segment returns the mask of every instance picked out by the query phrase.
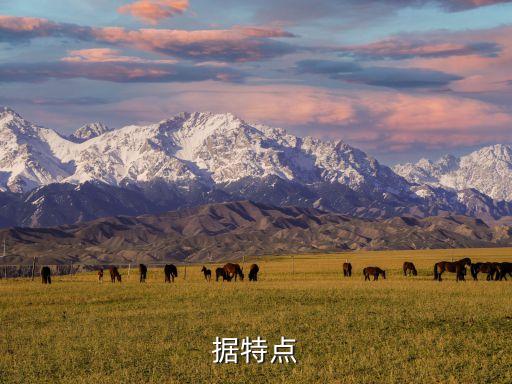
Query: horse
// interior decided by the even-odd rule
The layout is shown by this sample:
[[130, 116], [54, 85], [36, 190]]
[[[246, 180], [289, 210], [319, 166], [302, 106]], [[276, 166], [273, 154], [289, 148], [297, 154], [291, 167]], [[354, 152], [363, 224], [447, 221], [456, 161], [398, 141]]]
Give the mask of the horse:
[[204, 265], [201, 270], [201, 272], [203, 272], [205, 280], [210, 282], [212, 273], [210, 269], [207, 269]]
[[100, 268], [98, 271], [97, 276], [98, 274], [98, 280], [101, 284], [103, 281], [104, 272], [103, 268]]
[[500, 262], [502, 263], [497, 263], [497, 270], [496, 279], [500, 281], [504, 279], [507, 280], [505, 275], [509, 274], [511, 278], [512, 276], [512, 263], [510, 262]]
[[497, 263], [495, 263], [487, 262], [483, 263], [480, 262], [478, 263], [471, 264], [470, 270], [473, 278], [476, 282], [478, 279], [478, 273], [482, 272], [483, 273], [487, 273], [487, 277], [486, 280], [489, 281], [493, 280], [495, 275], [496, 275], [497, 278], [498, 271], [498, 267]]
[[[434, 267], [434, 280], [442, 281], [441, 275], [446, 271], [453, 273], [456, 273], [456, 281], [463, 280], [464, 282], [465, 268], [466, 265], [470, 267], [472, 263], [470, 258], [463, 258], [463, 259], [453, 262], [442, 261], [435, 264]], [[464, 275], [462, 272], [464, 269]]]
[[43, 266], [41, 269], [40, 274], [42, 279], [42, 283], [45, 284], [51, 284], [51, 271], [50, 267], [46, 266]]
[[223, 268], [225, 275], [228, 279], [229, 282], [234, 277], [235, 281], [237, 280], [237, 276], [239, 277], [242, 282], [244, 278], [244, 276], [243, 271], [239, 264], [230, 263], [226, 263]]
[[249, 276], [249, 281], [257, 281], [257, 277], [259, 270], [259, 266], [256, 264], [252, 264], [250, 267], [249, 273], [248, 278]]
[[411, 262], [404, 262], [403, 265], [403, 270], [404, 276], [412, 275], [415, 276], [418, 274], [414, 264]]
[[218, 268], [216, 268], [216, 281], [218, 281], [222, 276], [223, 281], [231, 281], [231, 277], [227, 276], [225, 272], [224, 268], [220, 267]]
[[139, 264], [140, 284], [141, 283], [145, 283], [147, 276], [147, 266], [143, 264]]
[[174, 278], [178, 276], [178, 272], [176, 266], [172, 264], [166, 264], [164, 268], [165, 282], [166, 283], [174, 282]]
[[352, 267], [351, 263], [347, 262], [346, 261], [343, 265], [343, 273], [344, 277], [351, 277], [352, 273]]
[[370, 276], [374, 276], [374, 281], [378, 280], [379, 275], [382, 275], [383, 279], [386, 279], [386, 272], [378, 267], [367, 267], [363, 269], [363, 274], [365, 277], [365, 282], [366, 280], [370, 281]]
[[110, 266], [109, 269], [111, 280], [112, 283], [115, 283], [116, 279], [117, 279], [118, 282], [121, 282], [121, 276], [119, 272], [117, 267], [113, 266]]

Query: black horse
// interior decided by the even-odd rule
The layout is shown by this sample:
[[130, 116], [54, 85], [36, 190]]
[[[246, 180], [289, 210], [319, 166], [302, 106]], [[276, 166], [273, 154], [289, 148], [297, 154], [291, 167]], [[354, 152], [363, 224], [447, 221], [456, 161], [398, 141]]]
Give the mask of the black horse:
[[215, 271], [216, 273], [216, 281], [219, 281], [219, 278], [222, 278], [223, 281], [231, 281], [230, 275], [229, 277], [225, 272], [224, 268], [220, 267], [218, 269], [217, 267]]
[[249, 278], [249, 281], [257, 281], [257, 277], [259, 270], [259, 266], [256, 264], [252, 264], [250, 267], [248, 278]]
[[174, 282], [174, 278], [178, 276], [178, 272], [176, 266], [172, 264], [168, 264], [164, 266], [165, 283], [167, 283]]
[[212, 273], [210, 269], [209, 269], [204, 266], [203, 266], [201, 270], [201, 271], [204, 275], [205, 280], [207, 281], [211, 281], [211, 277]]
[[147, 270], [148, 272], [147, 266], [143, 264], [139, 264], [139, 265], [140, 283], [144, 283], [146, 282], [147, 274]]
[[51, 284], [51, 271], [50, 267], [46, 266], [43, 266], [41, 269], [40, 273], [41, 275], [43, 285], [44, 284]]
[[347, 262], [346, 261], [343, 265], [343, 273], [344, 277], [351, 277], [352, 273], [352, 267], [351, 263]]
[[120, 283], [122, 279], [117, 267], [113, 266], [111, 266], [110, 268], [109, 266], [109, 271], [112, 283], [115, 283], [116, 279]]

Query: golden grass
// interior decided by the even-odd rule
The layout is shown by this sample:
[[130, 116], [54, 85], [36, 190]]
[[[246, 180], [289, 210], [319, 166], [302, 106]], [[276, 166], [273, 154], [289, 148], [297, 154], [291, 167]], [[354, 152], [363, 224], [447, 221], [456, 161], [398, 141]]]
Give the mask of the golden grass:
[[[132, 270], [130, 278], [123, 269], [123, 284], [97, 283], [95, 274], [55, 277], [51, 287], [26, 280], [0, 281], [0, 383], [356, 383], [512, 383], [512, 282], [483, 282], [455, 283], [453, 274], [440, 283], [432, 281], [432, 262], [468, 256], [476, 260], [512, 260], [512, 249], [466, 249], [462, 250], [375, 252], [295, 256], [292, 275], [292, 257], [263, 257], [258, 261], [261, 271], [258, 283], [205, 283], [199, 270], [201, 266], [188, 266], [186, 281], [183, 267], [178, 268], [180, 275], [174, 285], [164, 285], [162, 270], [151, 269], [147, 284], [138, 284], [137, 271]], [[297, 339], [297, 365], [246, 364], [232, 365], [214, 365], [212, 351], [215, 337], [255, 337], [259, 335], [269, 340], [270, 346], [284, 336]], [[362, 281], [361, 268], [374, 264], [387, 270], [388, 279], [370, 283]], [[414, 261], [420, 271], [417, 278], [403, 278], [400, 268], [404, 260]], [[340, 268], [346, 257], [354, 264], [354, 277], [343, 279]]]

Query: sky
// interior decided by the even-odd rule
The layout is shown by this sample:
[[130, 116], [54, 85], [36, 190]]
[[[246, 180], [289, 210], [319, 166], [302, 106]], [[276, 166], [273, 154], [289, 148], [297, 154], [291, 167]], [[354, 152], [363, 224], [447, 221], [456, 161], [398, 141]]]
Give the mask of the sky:
[[89, 122], [102, 121], [114, 129], [128, 124], [157, 122], [182, 111], [232, 112], [245, 120], [285, 128], [293, 134], [344, 141], [363, 150], [387, 164], [437, 157], [446, 153], [460, 155], [485, 145], [512, 142], [512, 0], [148, 0], [0, 0], [0, 105], [12, 107], [27, 119], [66, 134]]

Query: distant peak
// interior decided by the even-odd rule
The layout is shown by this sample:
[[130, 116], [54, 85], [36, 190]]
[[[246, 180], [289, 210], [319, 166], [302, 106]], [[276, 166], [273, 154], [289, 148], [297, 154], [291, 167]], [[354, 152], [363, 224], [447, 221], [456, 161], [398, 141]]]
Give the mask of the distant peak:
[[9, 107], [5, 106], [4, 107], [0, 107], [0, 118], [4, 118], [8, 116], [20, 118], [21, 120], [21, 116], [13, 109]]
[[103, 123], [99, 122], [94, 122], [85, 125], [76, 130], [73, 134], [69, 136], [70, 140], [75, 142], [80, 143], [101, 135], [111, 130], [110, 128]]

